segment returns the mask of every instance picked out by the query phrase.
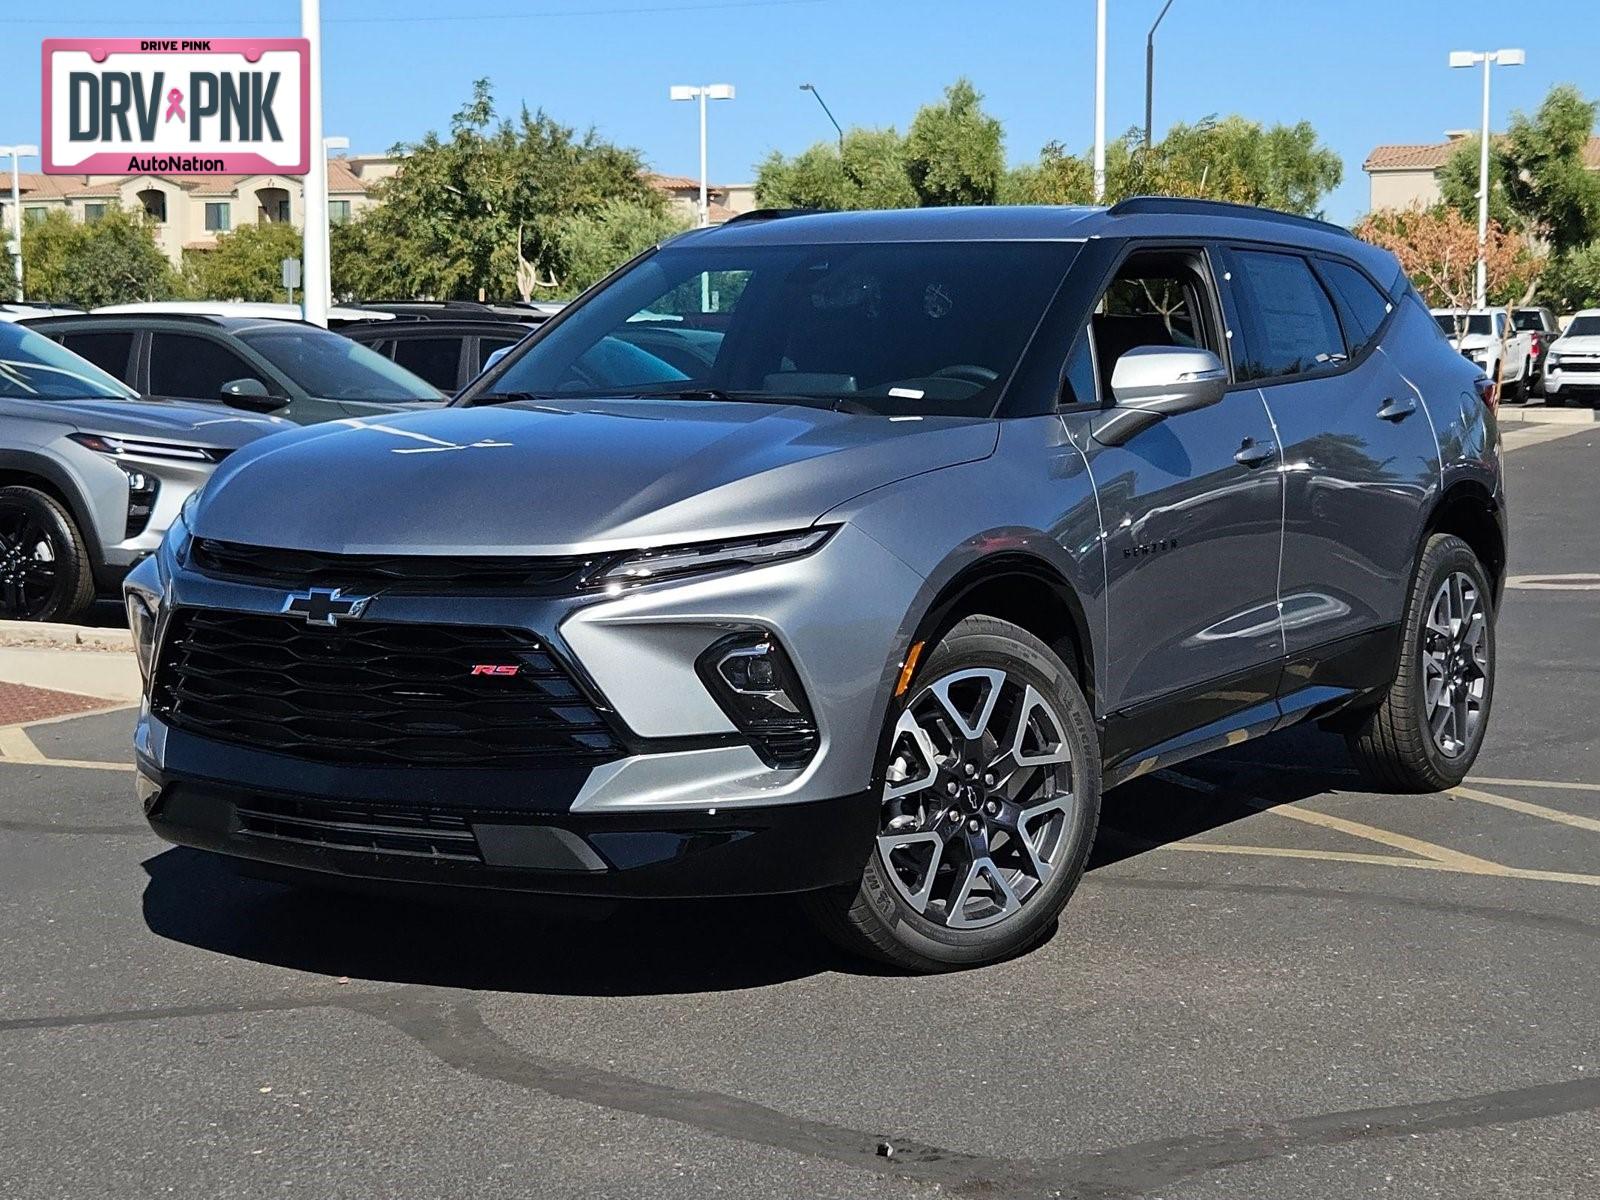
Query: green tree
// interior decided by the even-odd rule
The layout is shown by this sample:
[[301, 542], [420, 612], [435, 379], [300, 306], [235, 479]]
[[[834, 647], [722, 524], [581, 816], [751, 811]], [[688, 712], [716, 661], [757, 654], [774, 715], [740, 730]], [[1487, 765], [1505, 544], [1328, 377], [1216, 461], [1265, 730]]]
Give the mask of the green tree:
[[639, 154], [601, 140], [593, 130], [579, 136], [541, 112], [521, 111], [517, 120], [497, 120], [489, 81], [478, 80], [471, 100], [454, 116], [447, 139], [431, 132], [414, 145], [395, 148], [406, 157], [400, 172], [377, 189], [381, 204], [340, 238], [333, 254], [352, 256], [335, 269], [344, 291], [365, 296], [429, 296], [437, 298], [529, 298], [537, 288], [559, 289], [568, 268], [563, 249], [563, 233], [570, 218], [595, 212], [608, 202], [620, 200], [660, 213], [666, 200], [646, 183]]
[[1559, 311], [1569, 312], [1579, 309], [1600, 306], [1600, 239], [1552, 257], [1539, 282], [1539, 295], [1544, 302]]
[[301, 232], [287, 223], [271, 222], [245, 225], [231, 232], [220, 235], [214, 248], [186, 252], [184, 270], [186, 290], [195, 298], [221, 300], [267, 301], [283, 300], [286, 294], [282, 284], [282, 261], [286, 258], [300, 258], [302, 253]]
[[9, 298], [16, 299], [15, 283], [14, 258], [11, 252], [9, 237], [0, 237], [0, 290]]
[[180, 292], [178, 276], [156, 244], [152, 223], [142, 214], [111, 206], [100, 220], [80, 224], [64, 211], [55, 211], [25, 227], [22, 247], [28, 296], [88, 308], [115, 303], [169, 298]]
[[576, 295], [640, 252], [687, 228], [686, 224], [669, 211], [630, 200], [606, 200], [598, 208], [568, 217], [558, 235], [561, 257], [565, 264], [560, 296]]
[[[1600, 175], [1586, 168], [1584, 153], [1595, 127], [1598, 103], [1586, 100], [1572, 84], [1552, 87], [1535, 114], [1514, 113], [1505, 136], [1491, 142], [1490, 171], [1490, 216], [1508, 227], [1526, 229], [1547, 243], [1556, 256], [1600, 238]], [[1441, 170], [1441, 189], [1447, 203], [1475, 221], [1479, 172], [1479, 141], [1466, 137]]]
[[[1146, 152], [1140, 131], [1133, 130], [1107, 147], [1106, 198], [1110, 204], [1133, 195], [1175, 195], [1257, 205], [1309, 215], [1319, 214], [1322, 197], [1340, 183], [1343, 165], [1336, 153], [1321, 145], [1309, 123], [1267, 126], [1235, 115], [1175, 126]], [[1037, 163], [1011, 170], [1001, 191], [1008, 203], [1085, 204], [1092, 202], [1093, 167], [1088, 155], [1073, 156], [1055, 141], [1044, 148]]]
[[905, 171], [922, 206], [981, 205], [997, 202], [1004, 169], [1002, 124], [981, 109], [982, 96], [964, 77], [946, 89], [943, 103], [925, 106], [915, 116], [905, 141]]

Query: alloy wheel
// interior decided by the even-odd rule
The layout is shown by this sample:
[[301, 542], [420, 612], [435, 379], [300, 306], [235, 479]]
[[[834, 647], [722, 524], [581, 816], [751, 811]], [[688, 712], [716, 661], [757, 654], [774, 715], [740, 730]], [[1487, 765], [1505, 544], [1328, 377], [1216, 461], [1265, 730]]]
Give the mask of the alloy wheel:
[[15, 619], [36, 619], [51, 610], [58, 598], [65, 579], [59, 565], [60, 555], [56, 540], [36, 515], [24, 506], [7, 506], [0, 509], [0, 615]]
[[1022, 910], [1064, 864], [1083, 814], [1072, 789], [1072, 758], [1063, 721], [1055, 706], [1029, 682], [1000, 669], [956, 670], [921, 688], [897, 720], [889, 748], [878, 849], [885, 871], [904, 901], [925, 918], [955, 930], [993, 926]]
[[1423, 636], [1422, 656], [1424, 689], [1424, 715], [1434, 744], [1445, 757], [1456, 758], [1474, 746], [1483, 719], [1491, 668], [1488, 650], [1486, 614], [1477, 582], [1464, 572], [1454, 571], [1440, 583], [1429, 605]]

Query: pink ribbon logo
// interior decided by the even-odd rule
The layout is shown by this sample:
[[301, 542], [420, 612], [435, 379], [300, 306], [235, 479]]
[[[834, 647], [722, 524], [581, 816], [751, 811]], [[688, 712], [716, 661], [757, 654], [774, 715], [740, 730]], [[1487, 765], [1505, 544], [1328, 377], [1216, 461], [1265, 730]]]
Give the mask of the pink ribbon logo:
[[168, 107], [165, 115], [164, 122], [169, 122], [175, 117], [181, 121], [187, 120], [182, 106], [183, 94], [180, 89], [174, 88], [168, 94]]

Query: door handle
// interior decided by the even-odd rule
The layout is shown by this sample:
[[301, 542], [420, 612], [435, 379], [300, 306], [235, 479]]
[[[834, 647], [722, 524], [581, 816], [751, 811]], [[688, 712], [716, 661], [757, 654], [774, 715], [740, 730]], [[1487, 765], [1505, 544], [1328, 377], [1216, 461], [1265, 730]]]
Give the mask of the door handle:
[[1234, 457], [1235, 461], [1248, 468], [1257, 468], [1271, 460], [1275, 454], [1275, 449], [1269, 444], [1259, 443], [1251, 438], [1246, 438]]
[[1412, 398], [1408, 397], [1403, 399], [1388, 398], [1376, 414], [1381, 419], [1394, 422], [1399, 422], [1416, 411], [1416, 401]]

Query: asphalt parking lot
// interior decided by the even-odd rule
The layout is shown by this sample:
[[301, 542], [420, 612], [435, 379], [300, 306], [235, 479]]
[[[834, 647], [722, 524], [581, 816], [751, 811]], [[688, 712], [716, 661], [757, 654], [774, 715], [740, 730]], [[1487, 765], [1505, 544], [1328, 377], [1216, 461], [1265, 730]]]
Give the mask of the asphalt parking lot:
[[314, 894], [238, 878], [215, 860], [159, 842], [138, 821], [126, 762], [126, 709], [0, 732], [0, 1196], [615, 1197], [1274, 1197], [1594, 1197], [1600, 1190], [1600, 813], [1600, 425], [1511, 452], [1514, 539], [1490, 738], [1473, 779], [1454, 795], [1396, 798], [1362, 792], [1334, 738], [1293, 730], [1112, 792], [1094, 865], [1051, 942], [1029, 957], [984, 970], [933, 978], [894, 977], [843, 959], [811, 935], [783, 902], [648, 905], [608, 916], [451, 909]]

